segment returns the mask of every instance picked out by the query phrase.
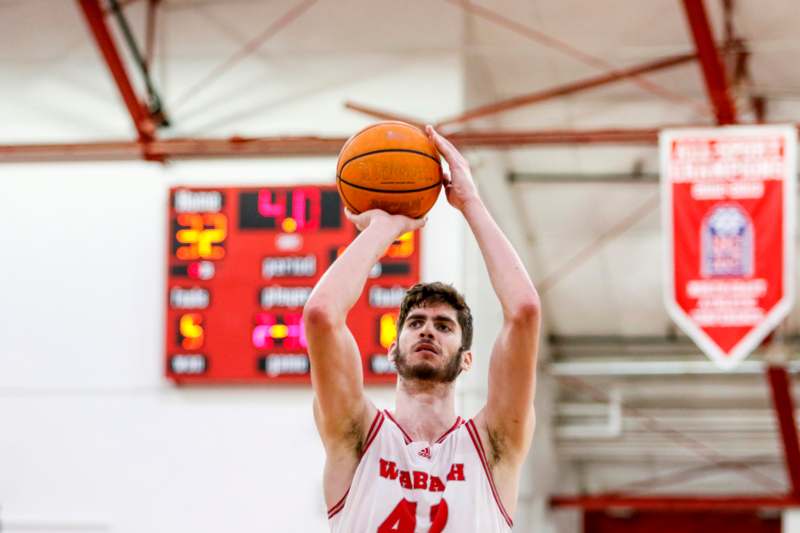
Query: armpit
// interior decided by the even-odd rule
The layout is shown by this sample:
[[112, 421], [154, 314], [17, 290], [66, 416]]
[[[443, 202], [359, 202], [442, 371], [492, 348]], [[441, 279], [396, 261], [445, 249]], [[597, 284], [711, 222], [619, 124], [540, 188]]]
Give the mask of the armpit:
[[489, 459], [492, 466], [496, 465], [506, 454], [507, 448], [505, 436], [498, 431], [494, 431], [487, 426], [487, 435], [489, 440], [491, 457]]

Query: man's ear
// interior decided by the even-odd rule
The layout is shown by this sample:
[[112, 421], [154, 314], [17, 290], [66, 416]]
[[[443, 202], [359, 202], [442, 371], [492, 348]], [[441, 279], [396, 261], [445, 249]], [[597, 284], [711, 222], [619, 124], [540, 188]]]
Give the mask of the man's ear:
[[395, 340], [390, 346], [387, 353], [388, 359], [390, 362], [394, 363], [395, 355], [395, 350], [397, 343]]
[[470, 370], [473, 360], [473, 354], [471, 350], [467, 350], [462, 353], [461, 370], [466, 371]]

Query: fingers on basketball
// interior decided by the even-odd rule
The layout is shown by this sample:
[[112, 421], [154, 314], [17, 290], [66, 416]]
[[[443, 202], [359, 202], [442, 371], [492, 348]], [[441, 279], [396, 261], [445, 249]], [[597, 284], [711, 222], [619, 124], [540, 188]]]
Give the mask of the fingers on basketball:
[[426, 132], [431, 137], [440, 153], [444, 156], [449, 165], [465, 165], [465, 161], [463, 157], [456, 147], [446, 138], [437, 132], [433, 126], [429, 125], [426, 128]]

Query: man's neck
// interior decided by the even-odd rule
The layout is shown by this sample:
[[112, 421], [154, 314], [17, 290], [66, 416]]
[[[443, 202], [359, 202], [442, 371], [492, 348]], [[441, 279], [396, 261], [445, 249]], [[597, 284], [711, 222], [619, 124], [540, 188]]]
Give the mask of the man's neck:
[[398, 422], [410, 435], [416, 441], [424, 441], [433, 442], [449, 429], [456, 420], [454, 394], [454, 383], [433, 383], [416, 380], [406, 380], [399, 378], [396, 395], [396, 409], [395, 416]]

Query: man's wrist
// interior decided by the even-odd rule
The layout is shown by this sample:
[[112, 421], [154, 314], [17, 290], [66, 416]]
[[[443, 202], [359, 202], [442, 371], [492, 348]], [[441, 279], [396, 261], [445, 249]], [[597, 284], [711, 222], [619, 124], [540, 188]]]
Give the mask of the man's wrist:
[[482, 209], [485, 207], [481, 199], [477, 194], [464, 200], [461, 205], [461, 210], [464, 215], [467, 215], [469, 211], [477, 209]]
[[381, 216], [373, 218], [367, 228], [374, 227], [374, 230], [384, 233], [392, 233], [394, 237], [402, 233], [403, 227], [404, 226], [403, 222], [396, 217], [387, 214], [386, 216]]

